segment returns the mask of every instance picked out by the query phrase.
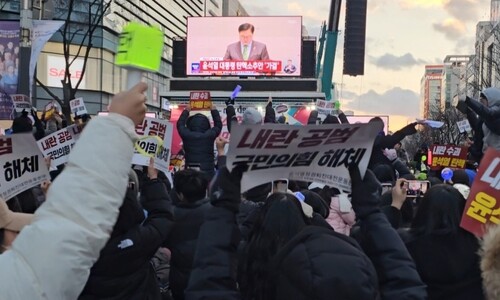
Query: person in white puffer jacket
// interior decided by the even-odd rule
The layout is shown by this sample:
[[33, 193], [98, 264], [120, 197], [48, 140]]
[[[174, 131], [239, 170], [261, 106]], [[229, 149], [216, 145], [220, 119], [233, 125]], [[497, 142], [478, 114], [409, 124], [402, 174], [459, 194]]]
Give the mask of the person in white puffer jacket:
[[144, 117], [146, 109], [145, 104], [146, 98], [144, 94], [147, 88], [146, 83], [139, 83], [129, 91], [115, 95], [109, 109], [110, 113], [107, 117], [98, 117], [90, 122], [73, 149], [66, 167], [49, 189], [46, 202], [36, 211], [32, 224], [24, 227], [9, 250], [0, 255], [0, 300], [22, 299], [36, 300], [40, 299], [49, 300], [77, 299], [87, 280], [90, 270], [110, 236], [126, 191], [130, 166], [136, 140], [135, 125], [140, 124]]

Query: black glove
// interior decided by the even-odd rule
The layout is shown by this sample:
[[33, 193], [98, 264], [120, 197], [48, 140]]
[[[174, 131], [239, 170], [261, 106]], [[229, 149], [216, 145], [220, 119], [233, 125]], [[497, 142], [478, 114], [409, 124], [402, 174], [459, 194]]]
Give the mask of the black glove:
[[225, 102], [226, 106], [233, 105], [235, 104], [235, 100], [234, 99], [228, 98]]
[[467, 101], [461, 100], [459, 101], [458, 102], [456, 106], [457, 110], [459, 110], [461, 113], [466, 114], [467, 114], [468, 106], [466, 102]]
[[382, 188], [380, 183], [371, 170], [367, 170], [364, 179], [362, 179], [357, 165], [353, 165], [349, 167], [352, 186], [352, 205], [357, 217], [360, 219], [364, 219], [371, 214], [380, 211], [379, 206]]
[[224, 167], [218, 170], [217, 174], [212, 181], [210, 185], [210, 199], [213, 206], [220, 207], [224, 207], [236, 213], [238, 212], [241, 199], [241, 180], [243, 172], [245, 168], [244, 166], [237, 166], [230, 173], [226, 167]]

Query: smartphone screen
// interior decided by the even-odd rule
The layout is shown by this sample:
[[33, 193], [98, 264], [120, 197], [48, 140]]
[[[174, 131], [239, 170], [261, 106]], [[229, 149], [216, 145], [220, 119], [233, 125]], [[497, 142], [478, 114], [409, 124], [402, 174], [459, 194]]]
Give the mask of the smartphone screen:
[[273, 181], [272, 188], [272, 193], [286, 193], [288, 189], [288, 179], [281, 179]]
[[404, 186], [407, 190], [407, 196], [410, 197], [415, 197], [420, 196], [426, 193], [429, 187], [430, 182], [428, 181], [418, 181], [414, 180], [416, 181], [408, 181], [404, 183]]

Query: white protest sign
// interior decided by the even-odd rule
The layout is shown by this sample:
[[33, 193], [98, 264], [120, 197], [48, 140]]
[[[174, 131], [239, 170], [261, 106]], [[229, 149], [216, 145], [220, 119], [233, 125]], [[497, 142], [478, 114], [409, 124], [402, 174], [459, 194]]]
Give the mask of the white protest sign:
[[[170, 158], [173, 132], [173, 126], [169, 121], [153, 118], [146, 117], [141, 125], [136, 127], [136, 132], [139, 136], [139, 141], [137, 142], [135, 152], [133, 156], [132, 163], [137, 165], [148, 166], [149, 164], [150, 157], [154, 157], [154, 162], [155, 168], [167, 174], [169, 171]], [[159, 137], [160, 142], [156, 137]]]
[[51, 166], [56, 167], [67, 162], [71, 151], [79, 136], [82, 130], [82, 127], [77, 125], [73, 125], [68, 127], [51, 134], [42, 139], [37, 142], [38, 147], [43, 154], [44, 157], [51, 157]]
[[327, 115], [331, 113], [335, 108], [335, 102], [331, 101], [321, 100], [322, 99], [317, 99], [316, 102], [316, 110], [321, 114], [325, 114]]
[[253, 187], [284, 177], [293, 180], [322, 183], [346, 191], [351, 191], [350, 177], [347, 167], [352, 163], [358, 164], [362, 177], [365, 173], [369, 162], [374, 141], [381, 128], [375, 124], [333, 124], [298, 126], [294, 126], [274, 124], [244, 125], [235, 126], [231, 133], [231, 137], [227, 159], [227, 165], [230, 170], [239, 165], [244, 165], [248, 167], [242, 178], [241, 189], [245, 191]]
[[3, 200], [7, 200], [28, 189], [38, 185], [44, 181], [50, 179], [49, 173], [44, 161], [42, 154], [36, 145], [36, 141], [31, 133], [26, 133], [0, 137], [0, 165], [3, 169], [0, 173], [0, 196]]
[[18, 112], [22, 112], [23, 110], [30, 111], [32, 107], [31, 103], [29, 102], [28, 97], [22, 94], [14, 94], [10, 96], [14, 105], [15, 110]]
[[72, 113], [76, 116], [85, 115], [83, 114], [88, 114], [83, 98], [77, 98], [70, 101], [70, 108]]
[[459, 121], [457, 123], [458, 129], [459, 127], [459, 132], [462, 133], [466, 132], [470, 132], [472, 129], [468, 120], [466, 118], [465, 120]]

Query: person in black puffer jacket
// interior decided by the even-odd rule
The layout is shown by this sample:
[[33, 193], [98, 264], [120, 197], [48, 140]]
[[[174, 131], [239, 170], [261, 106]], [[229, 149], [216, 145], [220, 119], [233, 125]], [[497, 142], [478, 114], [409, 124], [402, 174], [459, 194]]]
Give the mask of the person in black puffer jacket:
[[206, 197], [207, 193], [208, 182], [203, 174], [195, 170], [190, 169], [177, 172], [174, 178], [174, 190], [179, 200], [174, 207], [174, 223], [172, 231], [165, 245], [171, 252], [171, 266], [169, 280], [172, 295], [175, 300], [180, 300], [184, 299], [184, 291], [187, 285], [191, 271], [199, 232], [204, 222], [206, 212], [210, 206], [209, 199]]
[[[274, 194], [267, 201], [257, 222], [252, 231], [245, 256], [241, 258], [240, 281], [238, 285], [234, 266], [237, 262], [236, 249], [239, 239], [235, 216], [239, 208], [241, 169], [235, 168], [231, 173], [226, 169], [219, 173], [212, 186], [211, 201], [212, 205], [200, 234], [194, 262], [194, 266], [186, 293], [186, 300], [206, 299], [244, 300], [285, 299], [340, 299], [344, 300], [355, 299], [426, 299], [426, 290], [404, 245], [378, 208], [381, 187], [373, 174], [369, 170], [363, 181], [356, 167], [351, 170], [353, 189], [352, 200], [354, 209], [360, 220], [360, 245], [350, 238], [321, 227], [310, 225], [311, 221], [304, 214], [298, 200], [291, 194]], [[277, 214], [284, 218], [276, 218]]]
[[207, 179], [213, 177], [215, 168], [214, 143], [215, 140], [219, 135], [222, 129], [222, 122], [218, 110], [214, 108], [210, 111], [215, 125], [211, 128], [209, 120], [205, 115], [198, 113], [190, 117], [189, 118], [190, 107], [188, 106], [181, 114], [177, 122], [177, 129], [182, 140], [185, 153], [186, 166], [187, 168], [196, 166], [207, 175]]
[[471, 299], [478, 300], [485, 299], [483, 294], [480, 267], [480, 259], [478, 252], [480, 247], [479, 240], [472, 234], [459, 227], [466, 201], [459, 191], [452, 186], [441, 184], [430, 188], [422, 199], [409, 231], [401, 231], [402, 236], [409, 251], [415, 262], [418, 271], [423, 281], [428, 287], [429, 300], [466, 300]]
[[[140, 299], [145, 300], [160, 300], [161, 296], [154, 269], [150, 262], [157, 250], [167, 237], [172, 225], [171, 203], [165, 187], [155, 176], [151, 175], [149, 180], [145, 182], [142, 192], [143, 202], [141, 207], [137, 197], [138, 178], [132, 169], [129, 176], [130, 183], [123, 204], [120, 208], [119, 216], [109, 240], [101, 252], [98, 260], [91, 269], [89, 278], [79, 298], [81, 300], [93, 300], [97, 299], [118, 300]], [[143, 208], [147, 211], [148, 215], [145, 219]]]

